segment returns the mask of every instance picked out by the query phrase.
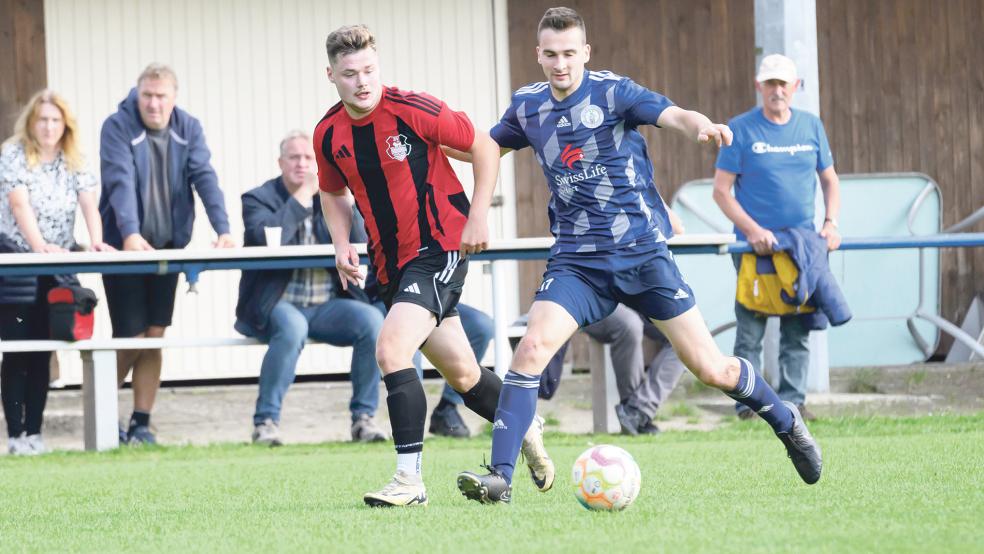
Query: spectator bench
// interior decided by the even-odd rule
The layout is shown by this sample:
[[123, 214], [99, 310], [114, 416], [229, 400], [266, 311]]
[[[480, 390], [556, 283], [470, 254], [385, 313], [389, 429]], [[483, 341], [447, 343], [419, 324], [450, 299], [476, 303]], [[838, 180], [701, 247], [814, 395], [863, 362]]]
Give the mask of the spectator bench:
[[[124, 350], [241, 346], [262, 345], [258, 339], [243, 337], [214, 338], [115, 338], [74, 341], [36, 340], [0, 341], [0, 353], [39, 351], [78, 351], [83, 361], [82, 389], [83, 405], [84, 449], [88, 451], [103, 451], [117, 448], [119, 444], [118, 432], [119, 416], [116, 351]], [[619, 402], [610, 355], [610, 346], [589, 339], [589, 355], [592, 385], [593, 431], [597, 433], [618, 432], [619, 427], [613, 408]], [[525, 332], [525, 325], [512, 325], [508, 332], [510, 338], [520, 338]]]
[[0, 341], [0, 353], [39, 351], [80, 351], [83, 363], [82, 389], [83, 393], [84, 448], [89, 451], [102, 451], [119, 447], [118, 425], [119, 418], [116, 351], [129, 350], [258, 345], [263, 343], [254, 338], [166, 338], [119, 338], [72, 341], [40, 340]]

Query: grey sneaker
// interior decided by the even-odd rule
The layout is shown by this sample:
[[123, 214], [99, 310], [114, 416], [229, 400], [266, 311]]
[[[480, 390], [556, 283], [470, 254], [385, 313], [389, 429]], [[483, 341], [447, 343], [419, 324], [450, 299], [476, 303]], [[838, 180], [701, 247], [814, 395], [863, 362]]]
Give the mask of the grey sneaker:
[[265, 445], [271, 447], [282, 446], [283, 444], [280, 433], [278, 423], [267, 417], [262, 423], [255, 425], [252, 434], [252, 441], [254, 444]]
[[820, 479], [822, 467], [822, 454], [819, 446], [808, 430], [804, 421], [796, 406], [789, 401], [782, 402], [793, 412], [794, 420], [793, 427], [789, 432], [777, 433], [778, 438], [782, 441], [795, 468], [802, 479], [808, 484], [814, 484]]
[[468, 499], [477, 501], [483, 504], [502, 503], [511, 503], [511, 486], [501, 474], [494, 468], [485, 464], [484, 467], [489, 473], [482, 475], [471, 472], [461, 472], [457, 478], [457, 485], [461, 494]]
[[536, 414], [523, 440], [521, 451], [529, 469], [532, 480], [539, 491], [544, 492], [549, 491], [554, 482], [555, 474], [555, 467], [544, 446], [543, 435], [544, 419]]
[[127, 431], [127, 444], [131, 446], [146, 445], [157, 445], [156, 437], [148, 426], [141, 425], [132, 427]]
[[8, 450], [9, 454], [19, 456], [28, 456], [37, 455], [37, 453], [31, 448], [26, 439], [26, 434], [22, 433], [21, 435], [8, 438]]
[[351, 427], [352, 440], [358, 442], [378, 442], [387, 440], [386, 434], [376, 423], [373, 417], [368, 414], [361, 414], [356, 418]]
[[390, 482], [379, 491], [366, 493], [363, 498], [364, 502], [371, 507], [401, 507], [421, 505], [428, 505], [428, 500], [425, 488], [420, 475], [409, 475], [402, 471], [397, 471]]
[[620, 425], [622, 434], [634, 436], [639, 434], [639, 430], [643, 423], [643, 413], [633, 408], [620, 403], [615, 405], [615, 412]]
[[48, 452], [40, 434], [27, 435], [23, 440], [31, 450], [32, 450], [34, 454], [43, 454]]

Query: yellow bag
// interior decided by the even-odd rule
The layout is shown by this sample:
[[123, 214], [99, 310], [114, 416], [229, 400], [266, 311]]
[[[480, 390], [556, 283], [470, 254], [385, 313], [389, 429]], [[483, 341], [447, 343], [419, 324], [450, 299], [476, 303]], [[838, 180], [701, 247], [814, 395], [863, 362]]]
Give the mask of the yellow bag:
[[794, 286], [798, 277], [798, 269], [787, 252], [777, 252], [769, 256], [758, 256], [753, 253], [743, 253], [739, 270], [736, 294], [737, 301], [749, 310], [768, 315], [782, 315], [814, 312], [815, 308], [805, 304], [797, 306], [784, 303], [780, 292], [784, 290], [790, 299], [796, 295]]

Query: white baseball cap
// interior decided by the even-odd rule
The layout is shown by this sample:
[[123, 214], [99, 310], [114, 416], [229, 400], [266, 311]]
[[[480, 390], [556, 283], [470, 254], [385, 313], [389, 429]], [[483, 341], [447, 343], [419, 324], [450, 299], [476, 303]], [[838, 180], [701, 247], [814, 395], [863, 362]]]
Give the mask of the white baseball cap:
[[762, 59], [756, 78], [756, 82], [763, 82], [774, 79], [783, 81], [787, 83], [795, 83], [797, 80], [797, 70], [795, 64], [792, 59], [780, 54], [771, 54]]

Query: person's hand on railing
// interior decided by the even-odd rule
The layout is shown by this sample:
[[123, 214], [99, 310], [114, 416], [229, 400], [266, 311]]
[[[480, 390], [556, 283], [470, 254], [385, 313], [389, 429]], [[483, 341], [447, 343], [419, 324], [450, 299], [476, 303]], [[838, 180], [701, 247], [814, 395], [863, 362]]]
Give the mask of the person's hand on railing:
[[760, 226], [752, 232], [747, 234], [747, 241], [757, 255], [767, 255], [772, 253], [778, 243], [777, 239], [771, 231]]
[[116, 248], [104, 242], [100, 242], [94, 244], [90, 246], [89, 250], [96, 252], [109, 252], [116, 251]]
[[835, 224], [828, 220], [824, 224], [820, 232], [820, 236], [826, 239], [827, 243], [828, 251], [832, 251], [838, 249], [842, 241], [842, 238]]
[[62, 253], [69, 251], [59, 246], [55, 244], [47, 243], [43, 243], [39, 248], [34, 251], [37, 253]]
[[233, 248], [237, 246], [231, 234], [226, 233], [218, 236], [216, 241], [212, 244], [214, 248]]
[[134, 233], [125, 237], [123, 244], [123, 250], [128, 251], [140, 251], [155, 250], [139, 233]]

